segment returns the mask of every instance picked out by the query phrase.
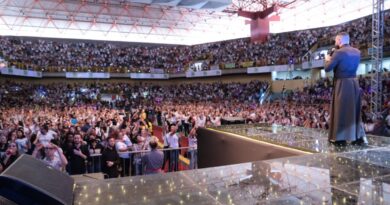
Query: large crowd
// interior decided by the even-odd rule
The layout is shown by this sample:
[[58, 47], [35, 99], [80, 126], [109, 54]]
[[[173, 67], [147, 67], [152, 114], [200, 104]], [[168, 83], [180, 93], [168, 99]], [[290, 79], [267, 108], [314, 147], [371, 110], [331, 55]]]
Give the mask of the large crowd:
[[[121, 83], [66, 83], [44, 84], [19, 83], [10, 81], [0, 85], [0, 173], [14, 162], [20, 154], [29, 154], [59, 170], [72, 174], [82, 174], [88, 172], [103, 172], [108, 177], [148, 174], [179, 170], [179, 153], [184, 154], [190, 159], [189, 168], [196, 168], [196, 151], [197, 147], [196, 128], [208, 126], [220, 126], [225, 119], [232, 118], [241, 119], [248, 123], [265, 123], [323, 129], [329, 129], [329, 105], [332, 94], [332, 80], [323, 78], [312, 85], [307, 85], [301, 90], [283, 91], [282, 99], [262, 104], [264, 94], [269, 91], [270, 86], [268, 82], [253, 81], [245, 83], [193, 83], [166, 86], [142, 83], [137, 84]], [[257, 65], [267, 65], [299, 62], [314, 44], [321, 46], [332, 44], [326, 40], [343, 29], [351, 34], [352, 44], [365, 50], [369, 45], [371, 32], [370, 27], [371, 21], [368, 16], [348, 23], [332, 27], [277, 34], [270, 34], [268, 42], [261, 44], [252, 44], [249, 39], [242, 39], [191, 46], [143, 46], [91, 41], [57, 40], [13, 37], [0, 37], [0, 50], [3, 56], [10, 64], [23, 68], [53, 72], [71, 71], [148, 72], [153, 68], [161, 68], [169, 72], [183, 72], [191, 61], [206, 60], [205, 67], [217, 65], [222, 69], [226, 63], [232, 63], [238, 68], [240, 63], [249, 61]], [[372, 131], [375, 125], [368, 109], [371, 91], [369, 76], [360, 76], [359, 80], [363, 98], [363, 120], [367, 131]], [[390, 90], [390, 78], [386, 72], [383, 84], [385, 94]], [[155, 125], [164, 128], [161, 139], [153, 136]], [[183, 152], [179, 151], [181, 138], [188, 140], [188, 148]], [[383, 99], [385, 107], [390, 105], [390, 97], [386, 94]], [[390, 131], [390, 117], [386, 117], [387, 125]], [[389, 24], [389, 12], [386, 12], [386, 24]], [[390, 41], [386, 37], [385, 46], [390, 45]], [[389, 27], [385, 27], [386, 35], [390, 32]], [[168, 149], [162, 153], [158, 147]]]
[[[201, 83], [160, 86], [162, 85], [142, 84], [111, 83], [71, 84], [62, 83], [44, 85], [10, 82], [1, 85], [0, 90], [0, 160], [0, 170], [5, 169], [20, 153], [27, 153], [45, 161], [55, 167], [71, 174], [80, 174], [86, 172], [103, 171], [110, 177], [144, 174], [148, 173], [142, 164], [146, 151], [154, 148], [157, 158], [161, 158], [163, 162], [148, 166], [158, 166], [148, 171], [162, 171], [162, 164], [168, 159], [170, 172], [178, 170], [178, 151], [168, 151], [158, 154], [155, 147], [159, 144], [168, 148], [180, 149], [179, 139], [183, 137], [189, 141], [188, 157], [195, 159], [196, 141], [196, 128], [207, 126], [220, 126], [223, 120], [232, 117], [242, 119], [249, 123], [264, 123], [324, 129], [328, 129], [329, 115], [329, 103], [331, 99], [332, 83], [331, 79], [322, 79], [311, 85], [307, 85], [302, 91], [294, 90], [287, 93], [285, 98], [262, 104], [261, 96], [269, 90], [269, 83], [257, 81], [245, 83]], [[369, 77], [360, 77], [359, 81], [364, 94], [363, 111], [367, 131], [372, 131], [373, 121], [367, 109], [369, 97]], [[153, 127], [157, 125], [164, 127], [167, 134], [160, 141], [153, 137]], [[384, 81], [385, 90], [389, 89], [390, 78], [386, 77]], [[102, 98], [105, 94], [119, 96], [111, 99]], [[196, 168], [196, 163], [192, 159], [190, 168]], [[133, 154], [123, 153], [127, 151], [138, 152]], [[385, 102], [390, 102], [388, 97]]]
[[[142, 151], [153, 150], [153, 142], [158, 145], [158, 140], [152, 138], [153, 124], [167, 127], [167, 134], [160, 142], [164, 144], [166, 148], [179, 149], [178, 138], [182, 135], [187, 138], [190, 148], [186, 149], [191, 159], [190, 168], [197, 167], [194, 153], [196, 149], [196, 135], [194, 128], [203, 127], [207, 124], [220, 125], [222, 116], [241, 116], [249, 113], [238, 110], [240, 102], [246, 102], [247, 106], [257, 104], [260, 94], [268, 88], [268, 83], [254, 81], [249, 83], [241, 83], [185, 84], [174, 86], [160, 86], [144, 84], [134, 85], [124, 83], [102, 84], [61, 84], [39, 85], [9, 82], [1, 85], [0, 92], [0, 101], [2, 105], [0, 109], [1, 150], [0, 154], [1, 170], [7, 167], [15, 158], [10, 158], [16, 154], [27, 153], [43, 160], [56, 168], [65, 170], [71, 174], [80, 174], [86, 172], [103, 170], [111, 177], [118, 176], [119, 170], [122, 177], [131, 174], [135, 175], [156, 171], [145, 168], [139, 163], [147, 163], [141, 159], [151, 153], [142, 153]], [[176, 149], [163, 154], [164, 158], [169, 158], [169, 171], [178, 171], [178, 153]], [[113, 159], [104, 164], [107, 149]], [[119, 96], [108, 100], [101, 97], [106, 94]], [[107, 167], [108, 162], [111, 166], [115, 165], [116, 172]], [[138, 152], [133, 154], [123, 153], [127, 151]], [[177, 135], [176, 128], [183, 134]], [[95, 154], [101, 154], [99, 160]], [[149, 163], [149, 168], [156, 165]], [[133, 170], [128, 168], [134, 166]]]
[[[203, 69], [209, 69], [213, 66], [221, 68], [238, 68], [244, 66], [258, 66], [278, 64], [299, 63], [314, 45], [318, 42], [318, 47], [331, 45], [334, 34], [344, 30], [350, 33], [353, 46], [366, 50], [371, 42], [371, 16], [363, 18], [335, 26], [276, 34], [269, 34], [268, 41], [260, 44], [252, 43], [248, 38], [190, 46], [179, 46], [141, 45], [109, 42], [45, 39], [27, 38], [0, 36], [0, 55], [8, 61], [10, 66], [14, 66], [25, 69], [55, 72], [71, 71], [112, 72], [124, 73], [129, 72], [153, 72], [153, 68], [163, 69], [168, 73], [184, 72], [194, 62], [203, 61]], [[386, 38], [390, 35], [389, 25], [385, 29], [385, 46], [390, 46], [390, 38]], [[390, 12], [386, 12], [386, 25], [390, 24], [389, 16]]]

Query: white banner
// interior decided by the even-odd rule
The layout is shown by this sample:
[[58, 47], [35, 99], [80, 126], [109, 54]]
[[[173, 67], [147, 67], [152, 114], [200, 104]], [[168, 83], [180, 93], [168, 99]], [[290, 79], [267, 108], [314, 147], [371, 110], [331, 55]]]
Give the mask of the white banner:
[[169, 75], [168, 74], [164, 74], [148, 73], [130, 73], [130, 78], [135, 79], [168, 79], [169, 77]]
[[262, 66], [264, 67], [249, 67], [247, 68], [247, 72], [248, 74], [263, 73], [267, 73], [271, 72], [270, 67], [266, 66]]
[[90, 79], [106, 79], [110, 78], [110, 73], [106, 73], [100, 72], [99, 73], [93, 72], [66, 72], [66, 78], [73, 78]]
[[196, 77], [200, 77], [217, 76], [221, 76], [222, 74], [221, 70], [218, 69], [218, 70], [199, 71], [194, 71], [190, 70], [186, 72], [186, 77], [189, 78]]
[[316, 68], [323, 67], [324, 65], [324, 60], [314, 60], [310, 62], [303, 62], [302, 65], [302, 69], [307, 69]]
[[211, 65], [210, 68], [210, 70], [218, 70], [219, 69], [219, 65]]
[[42, 72], [35, 71], [25, 70], [14, 68], [2, 68], [1, 70], [1, 74], [6, 75], [22, 76], [27, 77], [42, 78]]
[[164, 72], [165, 74], [164, 69], [160, 68], [151, 68], [150, 71], [150, 73], [159, 74], [164, 74]]
[[247, 68], [247, 72], [248, 74], [263, 73], [267, 73], [275, 71], [277, 72], [284, 71], [288, 71], [290, 69], [294, 69], [294, 65], [276, 65], [272, 66], [268, 66], [256, 67], [251, 67]]

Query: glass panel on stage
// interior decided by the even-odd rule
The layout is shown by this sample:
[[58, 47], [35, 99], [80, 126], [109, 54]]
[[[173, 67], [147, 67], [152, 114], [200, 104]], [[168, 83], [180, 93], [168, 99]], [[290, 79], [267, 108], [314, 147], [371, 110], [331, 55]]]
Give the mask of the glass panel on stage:
[[381, 137], [369, 137], [369, 146], [349, 146], [338, 150], [333, 146], [328, 145], [326, 131], [293, 127], [260, 127], [255, 125], [225, 126], [218, 130], [237, 134], [257, 140], [271, 142], [285, 146], [299, 148], [318, 153], [277, 159], [179, 172], [123, 178], [81, 183], [75, 185], [75, 205], [90, 204], [204, 204], [324, 204], [390, 204], [390, 154], [389, 139]]
[[[76, 204], [125, 204], [124, 202], [134, 204], [241, 204], [328, 204], [357, 201], [367, 200], [361, 195], [362, 190], [367, 190], [371, 193], [378, 188], [377, 183], [367, 183], [371, 180], [373, 181], [388, 180], [384, 176], [390, 176], [390, 169], [364, 160], [357, 160], [347, 153], [339, 154], [318, 154], [249, 163], [164, 174], [105, 180], [76, 185], [75, 194]], [[389, 195], [388, 191], [378, 200], [385, 200]], [[379, 185], [386, 188], [389, 184]], [[374, 188], [367, 189], [375, 184]]]
[[328, 141], [328, 134], [327, 130], [298, 127], [276, 125], [256, 124], [249, 125], [227, 125], [212, 129], [220, 131], [236, 134], [256, 140], [280, 145], [310, 152], [317, 153], [323, 153], [346, 152], [366, 149], [369, 148], [390, 146], [390, 138], [370, 135], [367, 136], [368, 142], [368, 147], [355, 146], [339, 147], [332, 146]]

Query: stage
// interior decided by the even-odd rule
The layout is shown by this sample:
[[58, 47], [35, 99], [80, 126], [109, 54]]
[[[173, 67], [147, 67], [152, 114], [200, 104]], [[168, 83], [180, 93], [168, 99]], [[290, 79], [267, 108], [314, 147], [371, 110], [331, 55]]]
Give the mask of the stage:
[[[204, 167], [214, 164], [223, 164], [223, 166], [156, 175], [78, 182], [74, 186], [74, 205], [93, 204], [224, 204], [361, 204], [390, 204], [390, 138], [375, 136], [368, 136], [369, 144], [363, 147], [357, 146], [350, 146], [342, 148], [335, 147], [327, 142], [327, 131], [301, 128], [260, 125], [229, 125], [216, 128], [201, 129], [198, 134], [199, 146], [198, 144], [199, 162], [203, 162]], [[256, 158], [256, 153], [260, 153], [258, 158], [267, 160], [234, 164]], [[225, 160], [231, 156], [237, 156], [232, 160]], [[211, 145], [205, 146], [210, 141]]]

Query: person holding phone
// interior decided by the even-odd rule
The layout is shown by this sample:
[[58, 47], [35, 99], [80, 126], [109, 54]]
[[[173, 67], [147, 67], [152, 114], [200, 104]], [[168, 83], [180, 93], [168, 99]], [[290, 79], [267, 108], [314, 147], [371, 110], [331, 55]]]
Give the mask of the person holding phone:
[[8, 147], [5, 153], [0, 159], [0, 173], [2, 172], [12, 164], [19, 156], [18, 148], [16, 143], [14, 142], [10, 142], [8, 145]]

